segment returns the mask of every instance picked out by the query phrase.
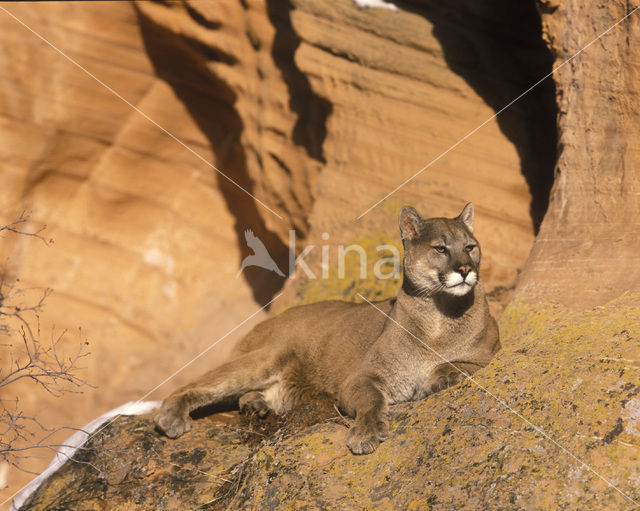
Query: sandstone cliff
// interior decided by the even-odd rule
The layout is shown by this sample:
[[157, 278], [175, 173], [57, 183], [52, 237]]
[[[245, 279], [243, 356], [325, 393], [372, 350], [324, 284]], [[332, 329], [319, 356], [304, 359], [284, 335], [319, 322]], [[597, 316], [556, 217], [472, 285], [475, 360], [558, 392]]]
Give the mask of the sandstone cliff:
[[[298, 507], [553, 507], [562, 504], [609, 508], [635, 500], [637, 437], [637, 295], [638, 272], [632, 264], [638, 223], [637, 132], [638, 22], [633, 16], [553, 76], [540, 85], [362, 218], [356, 218], [550, 71], [630, 11], [625, 2], [539, 2], [543, 30], [534, 2], [474, 1], [398, 3], [399, 11], [360, 9], [346, 0], [327, 6], [314, 0], [223, 2], [43, 5], [8, 8], [275, 211], [273, 215], [8, 17], [1, 18], [3, 57], [12, 77], [2, 83], [1, 120], [7, 144], [3, 159], [3, 216], [30, 208], [56, 239], [55, 248], [1, 240], [16, 273], [33, 285], [54, 287], [49, 313], [60, 327], [83, 325], [93, 344], [89, 374], [101, 391], [64, 401], [68, 414], [44, 413], [53, 424], [83, 424], [104, 409], [139, 396], [267, 301], [284, 283], [255, 269], [241, 282], [234, 277], [247, 250], [242, 234], [249, 227], [262, 238], [279, 265], [286, 267], [288, 230], [294, 227], [303, 243], [338, 245], [359, 242], [373, 252], [378, 243], [396, 240], [396, 212], [406, 202], [430, 215], [455, 214], [467, 199], [476, 203], [478, 232], [485, 252], [484, 274], [499, 314], [540, 230], [502, 322], [504, 351], [476, 380], [505, 403], [501, 404], [470, 381], [423, 402], [395, 408], [393, 437], [371, 457], [351, 457], [343, 446], [344, 426], [331, 421], [247, 447], [206, 421], [198, 424], [191, 443], [175, 445], [153, 436], [148, 420], [124, 419], [94, 441], [84, 462], [104, 461], [97, 471], [71, 464], [33, 499], [32, 508], [45, 508], [60, 495], [77, 498], [80, 480], [91, 487], [86, 509], [112, 502], [143, 510], [148, 503], [135, 490], [136, 484], [154, 480], [160, 501], [235, 508]], [[354, 274], [348, 280], [289, 279], [279, 307], [326, 297], [381, 296], [393, 292], [394, 282], [379, 286]], [[132, 454], [147, 438], [159, 458]], [[556, 156], [556, 126], [560, 144], [553, 191], [546, 211]], [[27, 406], [46, 409], [48, 399], [35, 395]], [[172, 469], [146, 470], [174, 456]], [[104, 455], [120, 448], [130, 454], [112, 460]], [[318, 249], [307, 260], [320, 272]], [[188, 457], [210, 436], [202, 456]], [[214, 363], [214, 355], [188, 373]], [[113, 434], [129, 430], [120, 445]], [[528, 419], [525, 423], [506, 404]]]

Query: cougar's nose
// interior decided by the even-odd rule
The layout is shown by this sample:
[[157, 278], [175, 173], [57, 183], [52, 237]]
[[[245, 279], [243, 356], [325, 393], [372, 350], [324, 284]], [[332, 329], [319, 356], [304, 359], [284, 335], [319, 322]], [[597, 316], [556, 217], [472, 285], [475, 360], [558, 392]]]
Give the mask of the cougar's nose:
[[469, 265], [462, 265], [458, 267], [457, 271], [464, 277], [466, 277], [469, 273], [471, 270], [471, 266]]

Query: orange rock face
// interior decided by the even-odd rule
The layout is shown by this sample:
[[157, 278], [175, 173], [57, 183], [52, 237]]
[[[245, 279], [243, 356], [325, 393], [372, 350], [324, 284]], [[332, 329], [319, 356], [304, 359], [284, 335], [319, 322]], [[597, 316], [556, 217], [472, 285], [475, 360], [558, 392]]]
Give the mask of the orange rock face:
[[[428, 6], [398, 11], [359, 9], [349, 0], [334, 2], [330, 9], [316, 0], [223, 2], [7, 5], [8, 10], [96, 78], [91, 77], [4, 12], [0, 12], [0, 59], [7, 72], [0, 83], [1, 219], [5, 224], [24, 210], [32, 211], [33, 227], [45, 224], [54, 246], [15, 236], [0, 239], [0, 247], [11, 274], [29, 287], [52, 287], [42, 323], [74, 331], [80, 326], [91, 347], [82, 375], [98, 389], [57, 399], [20, 386], [21, 404], [49, 426], [80, 426], [103, 411], [143, 395], [259, 309], [285, 284], [283, 278], [255, 267], [236, 277], [242, 258], [251, 253], [243, 237], [249, 228], [261, 239], [280, 268], [287, 271], [289, 230], [295, 228], [300, 251], [306, 243], [335, 247], [370, 237], [397, 242], [396, 211], [410, 203], [428, 216], [456, 215], [468, 200], [476, 205], [476, 231], [484, 250], [484, 279], [495, 296], [497, 313], [525, 260], [545, 208], [555, 150], [555, 107], [552, 82], [541, 85], [495, 120], [492, 116], [550, 69], [534, 5], [504, 6], [499, 17], [469, 1], [446, 7]], [[265, 314], [261, 312], [232, 332], [229, 337], [150, 397], [160, 397], [222, 358], [234, 339]], [[288, 295], [277, 306], [294, 304], [302, 276], [287, 283]], [[10, 470], [8, 495], [25, 478]], [[319, 246], [307, 260], [321, 274]], [[30, 468], [40, 470], [46, 462], [31, 459]]]
[[[545, 35], [554, 51], [557, 67], [588, 45], [584, 53], [558, 70], [555, 76], [558, 87], [560, 151], [550, 206], [519, 286], [519, 294], [532, 299], [555, 299], [576, 308], [603, 304], [628, 290], [636, 291], [640, 282], [640, 268], [634, 262], [637, 258], [637, 241], [640, 230], [640, 181], [637, 170], [640, 159], [640, 112], [636, 98], [640, 92], [640, 56], [631, 48], [640, 36], [639, 11], [633, 12], [629, 2], [592, 2], [576, 4], [569, 2], [542, 2]], [[589, 14], [589, 23], [577, 24], [572, 20], [583, 17], [585, 12]]]
[[[54, 290], [41, 317], [45, 341], [53, 321], [56, 333], [68, 328], [66, 350], [76, 349], [79, 326], [91, 344], [80, 375], [98, 388], [85, 390], [84, 394], [54, 398], [25, 382], [4, 397], [18, 395], [25, 414], [36, 415], [49, 427], [82, 426], [99, 413], [127, 400], [139, 398], [258, 309], [251, 287], [237, 275], [241, 255], [233, 218], [213, 170], [85, 73], [4, 13], [0, 13], [3, 68], [9, 70], [2, 83], [0, 114], [2, 149], [0, 199], [3, 224], [17, 217], [23, 209], [32, 211], [33, 229], [47, 223], [47, 235], [56, 241], [50, 248], [34, 239], [2, 235], [2, 261], [6, 261], [10, 277], [19, 277], [23, 287], [49, 287]], [[54, 4], [7, 6], [16, 16], [207, 160], [216, 161], [209, 142], [169, 84], [156, 76], [141, 35], [138, 18], [130, 4]], [[173, 381], [185, 380], [208, 367], [230, 347], [228, 338]], [[9, 492], [30, 475], [9, 471]], [[30, 459], [26, 468], [38, 471], [49, 461]], [[163, 387], [155, 396], [161, 396], [169, 390]], [[3, 367], [7, 361], [7, 352], [2, 353]], [[68, 431], [53, 438], [63, 440]], [[248, 329], [249, 322], [234, 333]], [[33, 454], [50, 456], [46, 451]]]

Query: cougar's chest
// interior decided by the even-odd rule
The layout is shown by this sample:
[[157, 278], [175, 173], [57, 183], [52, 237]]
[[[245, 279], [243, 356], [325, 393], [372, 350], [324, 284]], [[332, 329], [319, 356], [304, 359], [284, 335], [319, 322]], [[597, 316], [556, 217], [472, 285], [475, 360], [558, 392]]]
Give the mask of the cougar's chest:
[[443, 362], [443, 358], [447, 360], [456, 356], [467, 349], [473, 344], [473, 340], [477, 335], [473, 328], [472, 323], [468, 318], [449, 318], [438, 315], [434, 315], [426, 322], [422, 326], [422, 331], [416, 340], [427, 352], [431, 354], [434, 359], [439, 362]]
[[421, 338], [419, 344], [422, 349], [422, 357], [416, 357], [414, 363], [408, 368], [409, 372], [406, 376], [403, 396], [404, 400], [417, 400], [422, 399], [433, 392], [434, 384], [438, 378], [436, 374], [440, 368], [449, 367], [449, 363], [467, 359], [473, 351], [474, 344], [478, 334], [474, 329], [472, 325], [464, 321], [452, 321], [444, 318], [432, 322]]

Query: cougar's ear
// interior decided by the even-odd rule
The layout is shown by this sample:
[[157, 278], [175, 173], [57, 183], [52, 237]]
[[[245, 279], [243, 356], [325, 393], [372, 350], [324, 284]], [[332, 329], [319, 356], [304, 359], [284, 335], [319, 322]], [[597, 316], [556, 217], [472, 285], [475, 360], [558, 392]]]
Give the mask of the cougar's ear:
[[418, 235], [424, 221], [418, 212], [413, 207], [407, 206], [401, 210], [399, 218], [399, 224], [402, 240], [414, 240]]
[[455, 220], [459, 221], [467, 227], [470, 232], [473, 232], [474, 209], [472, 203], [468, 203], [464, 208], [458, 217], [455, 218]]

